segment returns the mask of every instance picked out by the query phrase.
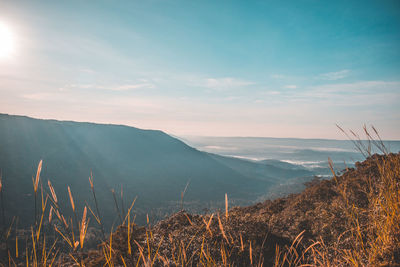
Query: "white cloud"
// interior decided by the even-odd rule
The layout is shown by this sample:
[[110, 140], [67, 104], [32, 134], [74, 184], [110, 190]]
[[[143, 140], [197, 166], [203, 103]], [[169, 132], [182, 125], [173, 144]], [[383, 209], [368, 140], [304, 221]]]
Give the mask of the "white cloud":
[[296, 89], [297, 87], [297, 85], [287, 85], [285, 86], [284, 87], [284, 88], [289, 89]]
[[271, 78], [276, 79], [281, 79], [288, 78], [284, 75], [280, 74], [274, 74], [270, 75]]
[[80, 69], [79, 70], [79, 71], [85, 73], [90, 74], [94, 74], [97, 73], [93, 70], [89, 68], [82, 68]]
[[31, 94], [25, 94], [21, 95], [21, 97], [29, 100], [49, 100], [52, 96], [52, 94], [46, 93], [33, 93]]
[[281, 92], [277, 91], [264, 91], [266, 92], [262, 92], [261, 95], [263, 95], [276, 96], [281, 94]]
[[107, 85], [87, 84], [72, 84], [65, 87], [67, 87], [71, 88], [86, 89], [98, 89], [114, 91], [128, 91], [146, 88], [155, 88], [155, 85], [151, 83], [133, 83], [131, 84], [127, 84], [111, 85]]
[[345, 106], [354, 107], [358, 106], [373, 107], [391, 105], [398, 102], [400, 97], [399, 90], [400, 92], [400, 82], [372, 81], [364, 81], [360, 82], [331, 84], [310, 87], [305, 91], [294, 92], [288, 99], [290, 102], [307, 103], [316, 103], [323, 104], [326, 106]]
[[154, 88], [155, 86], [154, 84], [148, 83], [140, 83], [138, 84], [128, 84], [120, 85], [112, 87], [108, 87], [103, 88], [106, 89], [116, 91], [123, 91], [134, 90], [144, 88]]
[[240, 97], [236, 96], [230, 96], [226, 97], [222, 100], [228, 101], [232, 101], [240, 99]]
[[342, 83], [322, 85], [311, 87], [311, 91], [316, 92], [327, 94], [331, 94], [352, 93], [369, 93], [380, 94], [385, 91], [399, 92], [400, 88], [400, 82], [375, 81], [360, 81], [362, 82], [346, 83]]
[[93, 88], [96, 86], [93, 84], [70, 84], [72, 85], [67, 85], [66, 87], [73, 88], [77, 88], [84, 89]]
[[345, 69], [340, 71], [335, 72], [331, 72], [318, 75], [317, 77], [318, 79], [329, 80], [337, 80], [345, 78], [349, 76], [350, 72], [350, 70]]
[[204, 80], [203, 85], [204, 86], [211, 89], [220, 90], [229, 90], [227, 89], [242, 87], [252, 85], [255, 83], [253, 82], [239, 79], [231, 77], [225, 77], [223, 78], [208, 78]]

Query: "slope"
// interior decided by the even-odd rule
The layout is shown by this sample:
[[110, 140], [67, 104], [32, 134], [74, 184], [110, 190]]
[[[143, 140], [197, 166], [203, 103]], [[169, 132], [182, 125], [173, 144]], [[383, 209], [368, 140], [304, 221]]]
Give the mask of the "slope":
[[240, 201], [254, 200], [256, 196], [265, 192], [267, 187], [274, 183], [274, 179], [253, 179], [221, 163], [210, 155], [199, 151], [160, 131], [145, 130], [124, 126], [49, 120], [41, 120], [18, 116], [13, 116], [2, 114], [0, 118], [0, 167], [2, 171], [7, 202], [7, 209], [12, 210], [21, 218], [32, 217], [32, 207], [24, 204], [32, 201], [32, 191], [31, 176], [35, 173], [38, 162], [43, 158], [42, 183], [46, 190], [48, 179], [52, 182], [67, 211], [67, 186], [70, 186], [74, 197], [79, 205], [83, 205], [85, 200], [91, 200], [88, 178], [92, 170], [94, 176], [95, 186], [104, 214], [112, 215], [112, 218], [104, 218], [110, 222], [114, 220], [116, 215], [110, 190], [114, 188], [118, 192], [123, 185], [125, 203], [138, 196], [137, 209], [138, 216], [143, 219], [146, 213], [153, 210], [153, 216], [163, 217], [165, 213], [177, 210], [181, 192], [189, 180], [190, 184], [184, 200], [194, 206], [198, 203], [213, 203], [223, 199], [225, 192], [233, 199]]

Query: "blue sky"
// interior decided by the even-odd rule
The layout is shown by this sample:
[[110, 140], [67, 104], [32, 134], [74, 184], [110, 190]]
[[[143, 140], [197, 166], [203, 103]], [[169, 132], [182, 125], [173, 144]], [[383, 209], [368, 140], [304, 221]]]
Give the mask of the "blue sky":
[[160, 129], [175, 135], [240, 136], [261, 136], [317, 138], [345, 138], [336, 128], [334, 123], [359, 131], [364, 123], [376, 125], [384, 138], [400, 140], [400, 1], [155, 1], [36, 1], [2, 0], [0, 4], [0, 22], [12, 31], [14, 43], [13, 53], [0, 60], [0, 112], [43, 118], [125, 124], [141, 128]]

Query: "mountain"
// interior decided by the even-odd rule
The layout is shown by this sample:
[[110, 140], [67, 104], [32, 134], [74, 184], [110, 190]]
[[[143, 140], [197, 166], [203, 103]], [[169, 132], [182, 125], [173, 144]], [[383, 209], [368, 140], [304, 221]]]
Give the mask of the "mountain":
[[[155, 255], [154, 250], [159, 252], [150, 266], [173, 266], [177, 265], [190, 266], [355, 266], [400, 266], [400, 216], [398, 212], [400, 206], [399, 195], [400, 153], [395, 154], [373, 155], [364, 161], [355, 163], [355, 168], [348, 169], [341, 175], [330, 180], [314, 181], [303, 192], [245, 207], [234, 207], [226, 211], [203, 215], [179, 212], [150, 227], [131, 226], [131, 238], [136, 239], [132, 249], [134, 256], [128, 254], [128, 226], [120, 226], [112, 235], [111, 240], [118, 240], [113, 247], [113, 257], [106, 257], [105, 250], [111, 242], [102, 243], [96, 250], [80, 254], [86, 266], [102, 266], [111, 258], [115, 264], [134, 266], [137, 259], [141, 260], [141, 255]], [[72, 259], [66, 259], [72, 264]]]
[[[36, 174], [37, 163], [42, 159], [43, 163], [41, 182], [44, 190], [48, 191], [47, 180], [51, 180], [64, 211], [70, 211], [67, 189], [69, 185], [79, 211], [87, 201], [93, 207], [88, 177], [93, 172], [95, 188], [104, 220], [110, 224], [117, 218], [114, 205], [111, 189], [115, 188], [120, 209], [126, 209], [135, 196], [139, 197], [135, 206], [139, 222], [144, 221], [147, 212], [154, 218], [162, 218], [165, 214], [178, 210], [181, 193], [189, 181], [188, 189], [185, 195], [185, 207], [212, 208], [223, 201], [225, 192], [236, 203], [248, 203], [263, 194], [281, 178], [292, 178], [312, 174], [304, 170], [296, 171], [275, 166], [223, 157], [199, 151], [160, 131], [139, 129], [127, 126], [35, 119], [29, 117], [0, 114], [0, 167], [2, 171], [6, 209], [12, 211], [21, 218], [30, 222], [33, 218], [33, 191], [31, 177]], [[121, 185], [123, 189], [124, 207], [120, 201]]]

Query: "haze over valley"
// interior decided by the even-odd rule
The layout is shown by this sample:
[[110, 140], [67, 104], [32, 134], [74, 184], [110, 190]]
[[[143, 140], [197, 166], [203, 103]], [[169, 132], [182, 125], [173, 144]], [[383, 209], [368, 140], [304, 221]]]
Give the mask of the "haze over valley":
[[[49, 120], [39, 120], [26, 117], [0, 114], [0, 161], [4, 186], [8, 188], [5, 194], [9, 202], [9, 208], [28, 222], [32, 216], [31, 207], [20, 204], [28, 201], [32, 196], [31, 181], [30, 177], [34, 174], [40, 160], [44, 161], [42, 175], [43, 187], [49, 179], [62, 200], [63, 205], [68, 205], [66, 186], [70, 186], [79, 206], [90, 200], [90, 187], [88, 178], [92, 172], [105, 220], [109, 225], [117, 220], [118, 214], [115, 210], [111, 189], [120, 194], [122, 186], [125, 205], [137, 197], [135, 211], [138, 215], [138, 222], [144, 223], [147, 213], [152, 220], [158, 220], [169, 214], [179, 211], [181, 207], [181, 194], [188, 183], [183, 202], [185, 210], [197, 212], [213, 211], [224, 206], [224, 194], [228, 194], [232, 205], [248, 205], [257, 201], [274, 198], [303, 190], [305, 182], [312, 180], [314, 176], [329, 178], [328, 155], [334, 160], [335, 168], [342, 171], [346, 166], [353, 167], [356, 160], [362, 159], [362, 155], [353, 149], [350, 141], [253, 138], [182, 138], [187, 144], [160, 131], [138, 129], [121, 125], [108, 125]], [[395, 152], [399, 150], [400, 142], [396, 141], [387, 143]]]

